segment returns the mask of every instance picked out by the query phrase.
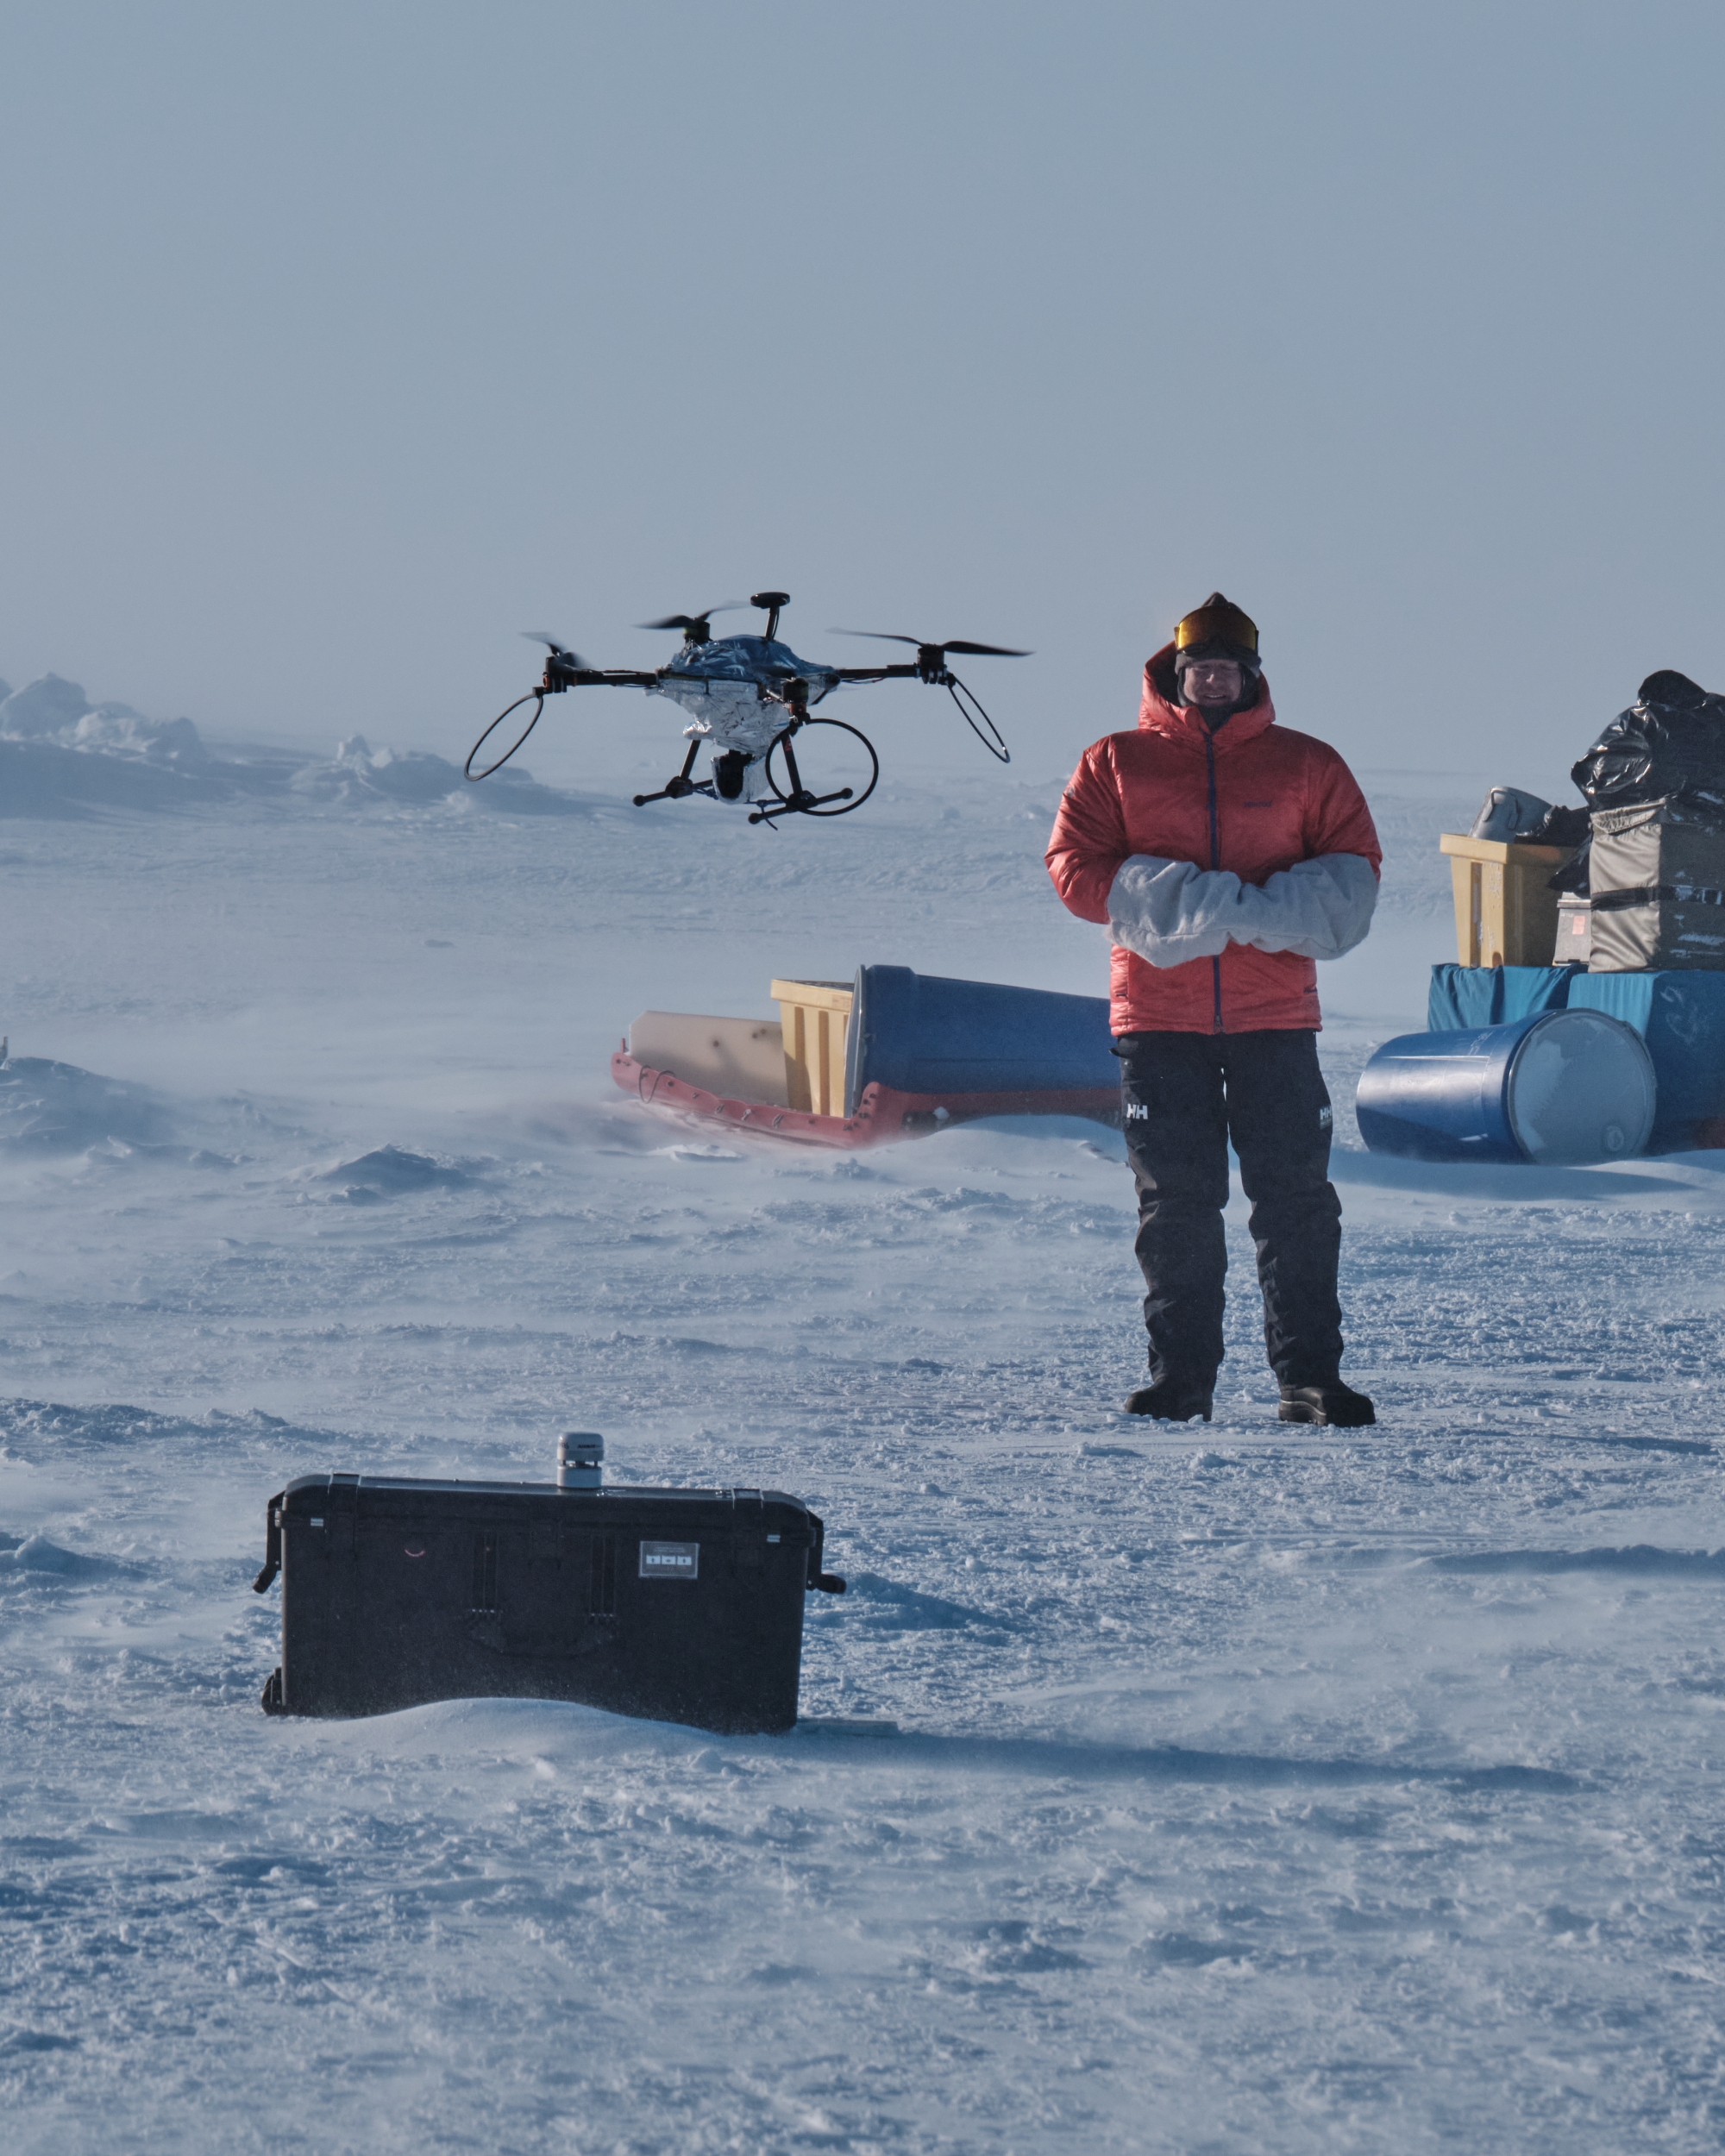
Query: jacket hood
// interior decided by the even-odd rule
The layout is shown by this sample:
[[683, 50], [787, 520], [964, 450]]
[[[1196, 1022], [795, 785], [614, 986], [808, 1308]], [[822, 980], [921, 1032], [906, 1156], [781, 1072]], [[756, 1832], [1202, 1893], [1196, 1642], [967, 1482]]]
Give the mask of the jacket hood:
[[[1209, 730], [1196, 711], [1175, 701], [1177, 691], [1174, 671], [1175, 645], [1170, 642], [1145, 662], [1138, 727], [1202, 749]], [[1231, 715], [1213, 736], [1219, 753], [1261, 734], [1275, 723], [1275, 712], [1266, 677], [1259, 675], [1257, 698], [1251, 705]]]

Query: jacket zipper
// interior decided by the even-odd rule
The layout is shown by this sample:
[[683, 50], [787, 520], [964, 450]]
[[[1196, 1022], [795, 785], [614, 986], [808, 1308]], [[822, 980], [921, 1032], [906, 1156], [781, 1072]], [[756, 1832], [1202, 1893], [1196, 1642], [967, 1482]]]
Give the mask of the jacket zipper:
[[[1214, 736], [1206, 729], [1208, 800], [1208, 813], [1213, 870], [1220, 869], [1218, 811]], [[1220, 962], [1219, 955], [1212, 958], [1214, 1006], [1213, 1032], [1221, 1034], [1224, 1031], [1221, 996]]]

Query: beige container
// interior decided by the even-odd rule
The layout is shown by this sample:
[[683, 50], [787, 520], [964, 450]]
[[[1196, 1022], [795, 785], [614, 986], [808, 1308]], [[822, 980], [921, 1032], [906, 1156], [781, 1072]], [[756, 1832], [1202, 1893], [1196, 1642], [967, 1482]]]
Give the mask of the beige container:
[[818, 1114], [843, 1115], [844, 1108], [845, 1042], [854, 991], [849, 983], [774, 979], [769, 992], [780, 1006], [788, 1106]]
[[1466, 967], [1551, 966], [1557, 933], [1559, 895], [1546, 887], [1553, 872], [1572, 855], [1574, 849], [1476, 838], [1446, 832], [1440, 837], [1440, 849], [1451, 860], [1459, 963]]
[[788, 1106], [781, 1028], [775, 1023], [707, 1015], [648, 1011], [637, 1018], [629, 1030], [628, 1050], [638, 1061], [716, 1094], [766, 1105]]

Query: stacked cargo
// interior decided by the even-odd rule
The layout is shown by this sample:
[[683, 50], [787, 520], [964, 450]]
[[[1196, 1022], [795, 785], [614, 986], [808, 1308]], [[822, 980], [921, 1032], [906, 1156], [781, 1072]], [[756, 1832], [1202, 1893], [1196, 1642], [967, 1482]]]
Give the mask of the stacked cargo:
[[[1494, 788], [1469, 834], [1445, 834], [1456, 904], [1458, 963], [1434, 967], [1427, 1033], [1387, 1043], [1362, 1076], [1358, 1101], [1361, 1131], [1371, 1149], [1436, 1158], [1595, 1161], [1725, 1145], [1725, 700], [1669, 669], [1643, 681], [1635, 704], [1614, 720], [1572, 769], [1585, 809], [1559, 808], [1515, 788]], [[1640, 1062], [1625, 1049], [1630, 1034], [1643, 1050]], [[1536, 1113], [1531, 1074], [1543, 1071]]]
[[1571, 776], [1588, 800], [1590, 826], [1583, 887], [1591, 912], [1590, 971], [1615, 972], [1725, 968], [1725, 698], [1709, 694], [1680, 674], [1665, 669], [1644, 680], [1636, 705], [1620, 715], [1575, 767]]

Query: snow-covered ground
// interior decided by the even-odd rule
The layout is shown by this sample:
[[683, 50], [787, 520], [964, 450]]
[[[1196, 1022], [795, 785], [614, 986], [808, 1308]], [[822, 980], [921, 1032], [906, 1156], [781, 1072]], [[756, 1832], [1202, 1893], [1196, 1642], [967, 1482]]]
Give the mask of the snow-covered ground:
[[[1069, 1122], [976, 1126], [854, 1159], [743, 1149], [654, 1119], [612, 1088], [605, 1056], [643, 1006], [771, 1014], [770, 975], [844, 976], [862, 961], [1100, 993], [1103, 940], [1057, 907], [1038, 862], [1062, 774], [971, 772], [922, 789], [913, 743], [895, 739], [880, 796], [848, 822], [764, 832], [711, 803], [624, 806], [667, 763], [665, 724], [584, 773], [556, 745], [524, 759], [548, 784], [448, 790], [448, 765], [350, 744], [327, 761], [204, 745], [71, 705], [0, 732], [0, 2094], [19, 2150], [1144, 2151], [1716, 2150], [1725, 2128], [1721, 2045], [1725, 1420], [1718, 1394], [1725, 1155], [1570, 1172], [1438, 1170], [1371, 1160], [1339, 1112], [1351, 1376], [1377, 1398], [1379, 1426], [1343, 1435], [1276, 1423], [1242, 1223], [1218, 1421], [1172, 1431], [1116, 1412], [1142, 1365], [1128, 1179], [1112, 1133]], [[279, 1603], [251, 1595], [268, 1493], [310, 1470], [546, 1476], [560, 1428], [604, 1430], [614, 1478], [785, 1487], [819, 1509], [848, 1596], [811, 1598], [800, 1729], [740, 1740], [535, 1702], [463, 1702], [353, 1725], [271, 1721], [257, 1711]], [[1366, 773], [1389, 850], [1378, 931], [1324, 981], [1339, 1111], [1371, 1043], [1421, 1025], [1426, 967], [1451, 940], [1436, 831], [1472, 809], [1478, 784]]]

